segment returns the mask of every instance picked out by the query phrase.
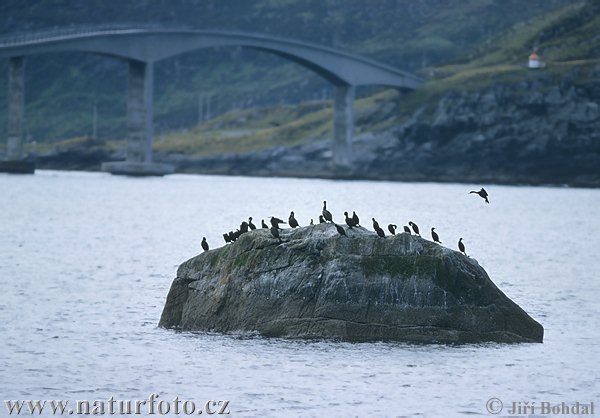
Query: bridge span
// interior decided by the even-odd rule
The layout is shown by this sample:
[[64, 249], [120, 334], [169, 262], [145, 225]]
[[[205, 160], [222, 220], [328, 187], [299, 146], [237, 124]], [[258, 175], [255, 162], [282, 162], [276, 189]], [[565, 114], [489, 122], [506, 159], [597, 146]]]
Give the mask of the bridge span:
[[297, 63], [317, 73], [335, 86], [334, 107], [333, 163], [335, 167], [348, 167], [352, 164], [353, 104], [356, 86], [379, 85], [409, 90], [416, 89], [422, 81], [416, 76], [373, 60], [332, 48], [302, 41], [249, 33], [182, 29], [131, 28], [90, 28], [75, 30], [32, 33], [27, 35], [0, 40], [0, 56], [9, 60], [7, 161], [13, 163], [23, 160], [24, 79], [25, 57], [29, 55], [59, 52], [87, 52], [111, 56], [128, 61], [127, 118], [127, 161], [103, 163], [103, 170], [118, 174], [145, 175], [159, 175], [174, 171], [171, 166], [152, 162], [154, 63], [170, 57], [203, 48], [229, 46], [239, 46], [269, 52]]

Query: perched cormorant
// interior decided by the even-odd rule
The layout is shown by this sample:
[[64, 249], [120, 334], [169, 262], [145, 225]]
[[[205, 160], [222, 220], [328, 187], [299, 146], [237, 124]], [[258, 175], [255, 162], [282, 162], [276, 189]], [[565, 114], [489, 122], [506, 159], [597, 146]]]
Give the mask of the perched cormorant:
[[404, 232], [409, 234], [410, 235], [411, 235], [411, 231], [410, 227], [405, 225], [404, 227], [403, 225]]
[[385, 236], [384, 230], [378, 226], [375, 230], [378, 236], [384, 238]]
[[293, 210], [290, 214], [288, 221], [289, 224], [291, 228], [295, 228], [299, 226], [298, 222], [297, 221], [294, 216], [294, 213]]
[[344, 212], [345, 217], [345, 221], [347, 225], [348, 225], [350, 229], [354, 227], [356, 225], [353, 218], [349, 218], [348, 216], [348, 212]]
[[409, 224], [412, 228], [415, 234], [419, 236], [420, 237], [419, 229], [417, 225], [414, 222], [410, 221]]
[[375, 219], [376, 218], [372, 218], [373, 224], [373, 229], [376, 230], [380, 228], [380, 227], [378, 223]]
[[397, 227], [397, 225], [391, 224], [389, 224], [388, 227], [388, 229], [392, 235], [395, 235], [395, 231]]
[[442, 243], [439, 239], [439, 238], [438, 234], [434, 231], [435, 229], [433, 226], [431, 229], [431, 234], [433, 241], [440, 244]]
[[228, 234], [230, 242], [235, 242], [238, 236], [235, 232], [231, 231]]
[[462, 252], [466, 257], [467, 255], [465, 251], [465, 246], [463, 242], [462, 243], [462, 238], [460, 238], [458, 243], [458, 247], [461, 253]]
[[261, 219], [261, 227], [267, 229], [268, 229], [268, 227], [266, 223], [265, 224], [264, 219]]
[[333, 222], [333, 218], [331, 212], [328, 211], [326, 207], [326, 200], [325, 202], [324, 200], [323, 205], [322, 215], [325, 221]]
[[336, 228], [338, 233], [343, 236], [347, 236], [346, 235], [344, 228], [341, 225], [335, 224], [334, 224]]
[[310, 224], [310, 225], [314, 225], [314, 222], [312, 218], [311, 217]]
[[476, 194], [478, 195], [485, 200], [485, 202], [489, 204], [488, 195], [487, 191], [482, 187], [481, 190], [477, 191], [470, 191], [469, 194]]
[[226, 233], [222, 235], [224, 236], [223, 237], [226, 243], [226, 244], [231, 242], [231, 240], [229, 234], [230, 233]]
[[355, 226], [359, 226], [359, 218], [357, 214], [353, 210], [353, 214], [352, 218], [355, 224]]
[[272, 216], [271, 215], [270, 220], [271, 225], [277, 228], [279, 228], [279, 224], [281, 223], [285, 224], [286, 223], [282, 220], [278, 218]]
[[255, 230], [256, 228], [256, 226], [252, 223], [252, 219], [254, 218], [250, 217], [249, 216], [248, 225], [250, 229], [251, 230]]
[[279, 229], [277, 225], [273, 225], [270, 229], [270, 231], [273, 237], [278, 239], [281, 244], [282, 241], [279, 234]]
[[240, 229], [240, 234], [242, 234], [248, 232], [249, 224], [245, 221], [243, 221], [240, 225], [239, 231]]
[[203, 237], [201, 244], [202, 247], [205, 252], [209, 250], [209, 246], [207, 242], [205, 237]]
[[323, 219], [323, 215], [319, 215], [319, 223], [324, 223], [326, 222], [324, 218]]

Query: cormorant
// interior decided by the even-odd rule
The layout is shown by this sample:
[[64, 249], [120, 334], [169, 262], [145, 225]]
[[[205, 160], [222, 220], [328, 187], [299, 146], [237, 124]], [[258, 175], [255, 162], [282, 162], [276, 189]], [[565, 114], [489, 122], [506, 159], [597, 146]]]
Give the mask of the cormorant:
[[279, 228], [279, 224], [281, 223], [285, 224], [286, 223], [282, 220], [278, 218], [272, 216], [271, 215], [270, 220], [271, 225], [277, 228]]
[[256, 228], [256, 226], [252, 223], [252, 219], [254, 218], [250, 217], [249, 216], [248, 225], [250, 229], [251, 230], [255, 230]]
[[355, 226], [359, 226], [359, 218], [357, 214], [353, 210], [353, 214], [352, 218], [355, 224]]
[[348, 216], [348, 212], [344, 212], [345, 217], [345, 221], [347, 225], [348, 225], [350, 229], [354, 227], [356, 225], [353, 218], [349, 218]]
[[323, 219], [323, 215], [319, 215], [319, 223], [324, 223], [326, 222], [324, 218]]
[[384, 238], [385, 236], [384, 230], [378, 226], [376, 229], [376, 232], [378, 236]]
[[470, 191], [469, 194], [476, 194], [478, 195], [485, 200], [485, 202], [489, 204], [488, 195], [487, 191], [482, 187], [481, 190], [477, 191]]
[[435, 229], [433, 226], [431, 229], [431, 234], [433, 241], [440, 244], [442, 243], [439, 239], [439, 238], [438, 234], [434, 231]]
[[415, 234], [419, 236], [420, 237], [419, 229], [417, 225], [414, 222], [410, 221], [409, 224], [412, 228]]
[[244, 233], [248, 232], [248, 230], [249, 224], [245, 221], [243, 221], [240, 225], [239, 231], [240, 229], [240, 235]]
[[343, 236], [347, 236], [346, 235], [344, 228], [341, 225], [335, 224], [334, 224], [336, 228], [338, 233]]
[[235, 232], [231, 231], [228, 234], [230, 242], [235, 242], [238, 236]]
[[224, 236], [223, 237], [226, 243], [226, 244], [231, 242], [231, 240], [229, 234], [230, 233], [226, 233], [222, 235]]
[[328, 211], [326, 207], [326, 200], [325, 202], [324, 200], [323, 205], [322, 215], [325, 221], [333, 222], [333, 218], [331, 212]]
[[261, 219], [261, 227], [267, 229], [268, 229], [268, 227], [264, 221], [264, 219]]
[[410, 227], [405, 225], [404, 227], [403, 225], [404, 232], [409, 234], [410, 236], [411, 234], [411, 232]]
[[273, 225], [270, 229], [270, 231], [273, 237], [279, 239], [277, 240], [281, 243], [282, 241], [279, 234], [279, 229], [277, 225]]
[[461, 253], [462, 252], [466, 257], [467, 255], [465, 251], [465, 246], [463, 242], [462, 243], [462, 238], [460, 238], [458, 243], [458, 247]]
[[373, 229], [376, 230], [380, 228], [380, 227], [378, 223], [375, 219], [376, 218], [372, 218], [373, 224]]
[[311, 217], [310, 224], [310, 225], [314, 225], [314, 222], [312, 218]]
[[203, 237], [201, 244], [202, 247], [205, 252], [209, 250], [209, 246], [207, 242], [205, 237]]
[[397, 227], [397, 225], [391, 224], [389, 224], [388, 227], [388, 229], [392, 235], [395, 235], [395, 231]]
[[295, 228], [299, 226], [298, 222], [297, 221], [294, 216], [294, 212], [292, 211], [290, 214], [288, 221], [290, 227]]

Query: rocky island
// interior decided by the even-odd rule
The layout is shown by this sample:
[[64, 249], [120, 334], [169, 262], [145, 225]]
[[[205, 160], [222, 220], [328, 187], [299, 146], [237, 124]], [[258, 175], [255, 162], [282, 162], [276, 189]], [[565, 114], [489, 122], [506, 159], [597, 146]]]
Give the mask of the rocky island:
[[168, 295], [159, 326], [184, 330], [227, 332], [256, 332], [264, 336], [299, 338], [331, 338], [352, 341], [400, 341], [422, 343], [543, 342], [543, 327], [496, 287], [476, 260], [422, 238], [404, 233], [384, 238], [361, 227], [346, 230], [347, 236], [340, 236], [332, 223], [281, 230], [282, 243], [272, 237], [268, 229], [259, 229], [242, 235], [235, 243], [203, 253], [183, 263], [179, 268]]

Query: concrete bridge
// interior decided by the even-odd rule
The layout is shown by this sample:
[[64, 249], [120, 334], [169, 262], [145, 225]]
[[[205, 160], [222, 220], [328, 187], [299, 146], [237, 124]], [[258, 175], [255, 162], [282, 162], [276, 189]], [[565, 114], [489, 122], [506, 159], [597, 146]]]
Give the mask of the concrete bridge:
[[166, 58], [202, 48], [229, 46], [240, 46], [269, 52], [293, 61], [315, 72], [331, 82], [335, 86], [334, 114], [333, 162], [336, 167], [348, 167], [352, 161], [353, 105], [356, 86], [379, 85], [403, 89], [414, 89], [422, 83], [420, 79], [408, 73], [372, 60], [332, 48], [301, 41], [241, 32], [143, 28], [89, 28], [84, 30], [59, 31], [29, 34], [21, 37], [0, 40], [0, 57], [9, 58], [8, 125], [7, 157], [8, 165], [23, 160], [24, 79], [24, 57], [29, 55], [73, 51], [101, 54], [126, 60], [128, 65], [127, 119], [128, 139], [126, 161], [103, 163], [103, 170], [118, 174], [145, 175], [159, 175], [174, 171], [172, 166], [152, 162], [153, 122], [153, 63]]

